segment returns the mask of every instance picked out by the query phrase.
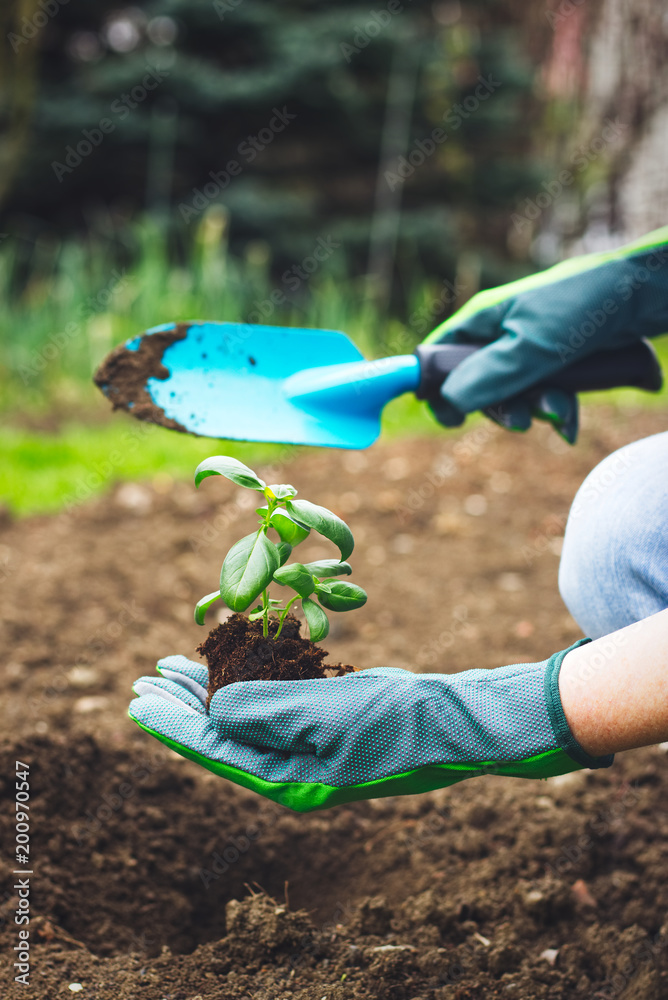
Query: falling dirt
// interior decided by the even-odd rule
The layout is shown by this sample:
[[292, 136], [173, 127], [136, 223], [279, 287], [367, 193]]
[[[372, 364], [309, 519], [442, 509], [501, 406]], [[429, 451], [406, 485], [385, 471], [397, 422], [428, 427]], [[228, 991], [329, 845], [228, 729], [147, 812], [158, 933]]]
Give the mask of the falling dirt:
[[[179, 652], [192, 657], [204, 633], [191, 621], [194, 602], [215, 584], [222, 556], [253, 519], [253, 504], [231, 484], [196, 490], [160, 476], [151, 484], [118, 484], [108, 496], [52, 517], [0, 523], [0, 566], [3, 584], [2, 761], [4, 876], [0, 905], [2, 995], [57, 1000], [78, 993], [85, 1000], [483, 1000], [658, 1000], [668, 994], [668, 768], [665, 747], [620, 754], [613, 768], [532, 782], [489, 775], [425, 795], [362, 802], [307, 816], [294, 814], [181, 759], [133, 725], [125, 716], [133, 679], [153, 672], [157, 657]], [[521, 438], [484, 423], [455, 435], [377, 445], [367, 453], [301, 452], [284, 467], [258, 471], [269, 480], [286, 480], [346, 518], [358, 542], [350, 561], [369, 602], [353, 615], [332, 616], [331, 657], [363, 667], [386, 665], [447, 672], [544, 658], [580, 636], [557, 593], [558, 555], [569, 503], [588, 470], [622, 443], [665, 429], [664, 414], [586, 410], [581, 444], [571, 450], [544, 426]], [[30, 986], [15, 985], [14, 769], [17, 760], [29, 763], [31, 856]], [[332, 557], [328, 544], [311, 538], [302, 544], [307, 560]]]
[[164, 380], [171, 374], [162, 361], [165, 350], [175, 342], [185, 339], [189, 328], [188, 324], [180, 323], [172, 330], [143, 335], [138, 348], [134, 350], [122, 345], [117, 346], [105, 359], [96, 372], [93, 380], [111, 402], [114, 410], [124, 409], [138, 419], [158, 424], [169, 429], [186, 432], [185, 428], [176, 421], [166, 416], [163, 410], [154, 403], [146, 387], [149, 378]]

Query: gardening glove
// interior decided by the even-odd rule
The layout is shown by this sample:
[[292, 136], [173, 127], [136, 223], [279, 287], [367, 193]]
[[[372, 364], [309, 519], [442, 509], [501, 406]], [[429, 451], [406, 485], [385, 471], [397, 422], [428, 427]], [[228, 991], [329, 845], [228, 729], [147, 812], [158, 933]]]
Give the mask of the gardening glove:
[[488, 345], [460, 363], [442, 385], [440, 398], [428, 400], [437, 419], [446, 426], [461, 425], [467, 413], [480, 409], [502, 426], [515, 430], [527, 430], [533, 416], [551, 421], [559, 433], [572, 444], [576, 440], [578, 424], [577, 396], [558, 389], [530, 391], [538, 382], [549, 386], [549, 375], [593, 353], [627, 346], [642, 338], [652, 337], [668, 331], [668, 227], [664, 227], [619, 250], [570, 258], [544, 271], [477, 294], [426, 338], [425, 344], [454, 343]]
[[143, 676], [133, 687], [139, 697], [130, 704], [129, 714], [139, 725], [175, 751], [219, 775], [302, 813], [355, 800], [427, 791], [487, 773], [540, 779], [578, 769], [610, 766], [613, 756], [592, 758], [577, 744], [567, 724], [558, 690], [559, 670], [566, 653], [589, 640], [583, 640], [541, 662], [472, 670], [453, 675], [417, 674], [399, 668], [374, 668], [334, 678], [290, 681], [243, 681], [222, 687], [212, 697], [209, 712], [205, 711], [207, 668], [177, 655], [158, 661], [159, 678]]

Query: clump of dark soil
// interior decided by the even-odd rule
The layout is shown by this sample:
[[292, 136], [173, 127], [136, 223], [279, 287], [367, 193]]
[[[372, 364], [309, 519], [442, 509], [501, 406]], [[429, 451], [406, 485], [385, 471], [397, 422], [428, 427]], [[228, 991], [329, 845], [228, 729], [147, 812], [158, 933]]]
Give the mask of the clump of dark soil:
[[214, 693], [223, 686], [240, 681], [255, 680], [299, 680], [341, 676], [354, 670], [353, 666], [338, 664], [332, 665], [323, 663], [328, 652], [300, 635], [301, 622], [291, 614], [286, 617], [279, 638], [275, 638], [279, 625], [278, 619], [270, 618], [267, 637], [263, 636], [262, 620], [251, 621], [242, 614], [235, 614], [210, 632], [207, 638], [196, 650], [207, 660], [209, 675], [207, 709]]
[[130, 350], [124, 345], [117, 346], [104, 360], [94, 375], [94, 381], [111, 402], [114, 410], [125, 409], [138, 419], [158, 424], [169, 429], [185, 432], [185, 428], [176, 421], [166, 416], [163, 410], [154, 403], [145, 386], [149, 378], [164, 380], [171, 374], [162, 362], [164, 351], [175, 342], [184, 339], [189, 329], [188, 324], [180, 323], [171, 331], [157, 332], [143, 337], [138, 350]]

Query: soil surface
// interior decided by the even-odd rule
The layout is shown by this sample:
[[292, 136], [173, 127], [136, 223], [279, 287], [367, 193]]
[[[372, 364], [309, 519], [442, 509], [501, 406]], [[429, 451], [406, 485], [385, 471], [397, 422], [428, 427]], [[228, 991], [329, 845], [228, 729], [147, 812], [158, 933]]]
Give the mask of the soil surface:
[[175, 342], [185, 338], [189, 328], [187, 324], [176, 324], [174, 330], [159, 332], [143, 336], [137, 350], [128, 349], [125, 345], [118, 345], [104, 360], [94, 375], [94, 382], [104, 393], [110, 401], [114, 410], [131, 410], [134, 418], [158, 424], [169, 429], [186, 432], [185, 428], [176, 421], [166, 416], [163, 410], [154, 403], [146, 387], [147, 379], [154, 378], [164, 381], [171, 374], [162, 362], [164, 351]]
[[353, 670], [352, 666], [333, 665], [322, 663], [328, 652], [300, 635], [301, 623], [293, 614], [286, 615], [278, 640], [274, 638], [279, 626], [278, 618], [269, 618], [268, 637], [264, 637], [261, 620], [250, 622], [244, 614], [233, 614], [211, 631], [204, 642], [197, 647], [197, 651], [207, 662], [209, 673], [207, 708], [214, 693], [224, 685], [247, 680], [287, 680], [316, 679], [342, 675]]
[[[668, 763], [665, 746], [622, 754], [609, 770], [575, 773], [539, 782], [487, 776], [430, 794], [362, 802], [304, 816], [291, 813], [180, 758], [133, 725], [125, 714], [134, 678], [153, 673], [157, 657], [180, 652], [191, 656], [204, 632], [192, 622], [192, 604], [216, 581], [222, 556], [253, 516], [245, 491], [217, 480], [215, 490], [172, 482], [165, 473], [148, 484], [120, 484], [107, 496], [52, 517], [0, 523], [0, 576], [2, 580], [2, 831], [4, 880], [0, 892], [0, 996], [58, 1000], [78, 994], [84, 1000], [480, 1000], [660, 999], [668, 995]], [[259, 471], [267, 481], [289, 481], [348, 520], [359, 544], [350, 561], [370, 600], [354, 616], [334, 615], [327, 644], [333, 658], [365, 667], [388, 665], [447, 672], [544, 658], [580, 636], [557, 591], [558, 554], [569, 504], [583, 477], [601, 458], [623, 443], [666, 428], [665, 414], [586, 410], [581, 443], [571, 450], [545, 426], [515, 437], [486, 422], [460, 433], [377, 445], [365, 453], [286, 451], [285, 465]], [[16, 910], [14, 772], [17, 759], [30, 766], [30, 986], [15, 984]], [[305, 560], [333, 556], [326, 542], [304, 541]]]

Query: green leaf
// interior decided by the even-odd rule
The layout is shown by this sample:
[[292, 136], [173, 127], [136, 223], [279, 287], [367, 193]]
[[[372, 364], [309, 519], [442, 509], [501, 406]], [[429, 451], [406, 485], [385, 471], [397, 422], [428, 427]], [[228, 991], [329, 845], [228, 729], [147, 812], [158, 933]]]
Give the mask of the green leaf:
[[265, 489], [265, 495], [269, 498], [284, 499], [296, 496], [298, 491], [291, 484], [270, 484]]
[[204, 478], [215, 475], [220, 475], [229, 479], [238, 485], [262, 492], [266, 485], [251, 469], [239, 461], [229, 456], [212, 456], [199, 464], [195, 472], [195, 483], [197, 487]]
[[273, 579], [280, 584], [289, 586], [297, 592], [301, 598], [306, 598], [315, 590], [316, 582], [313, 577], [301, 563], [293, 563], [278, 569], [274, 574]]
[[335, 559], [324, 559], [304, 564], [307, 570], [314, 576], [320, 578], [351, 574], [352, 569], [349, 563], [340, 561]]
[[280, 565], [282, 567], [289, 557], [292, 551], [293, 546], [291, 544], [282, 541], [276, 545], [279, 555]]
[[[271, 526], [277, 531], [282, 541], [287, 542], [294, 547], [306, 538], [311, 533], [309, 529], [298, 524], [292, 519], [286, 511], [280, 510], [273, 511], [270, 521]], [[261, 507], [258, 512], [262, 511]]]
[[231, 609], [238, 612], [245, 611], [269, 584], [275, 571], [279, 568], [280, 558], [277, 546], [267, 538], [265, 533], [261, 530], [241, 539], [229, 551], [222, 566], [220, 582], [220, 590], [222, 598]]
[[286, 505], [287, 511], [298, 523], [315, 530], [336, 544], [340, 551], [342, 560], [346, 559], [352, 552], [354, 547], [354, 541], [352, 533], [344, 521], [327, 509], [305, 500], [287, 500]]
[[329, 622], [327, 617], [323, 610], [312, 600], [308, 598], [302, 600], [302, 606], [309, 629], [310, 640], [315, 643], [319, 642], [327, 636], [329, 632]]
[[196, 603], [194, 615], [195, 621], [198, 625], [204, 625], [205, 617], [206, 612], [211, 605], [221, 598], [221, 594], [219, 590], [206, 595]]
[[316, 588], [316, 593], [319, 601], [326, 608], [332, 611], [341, 612], [355, 609], [364, 605], [367, 600], [367, 594], [362, 588], [347, 581], [337, 581], [327, 584], [319, 584]]

